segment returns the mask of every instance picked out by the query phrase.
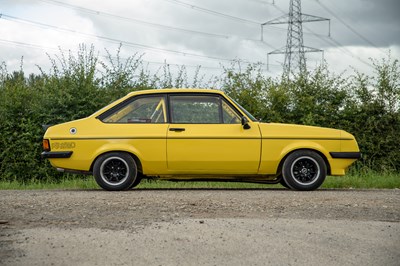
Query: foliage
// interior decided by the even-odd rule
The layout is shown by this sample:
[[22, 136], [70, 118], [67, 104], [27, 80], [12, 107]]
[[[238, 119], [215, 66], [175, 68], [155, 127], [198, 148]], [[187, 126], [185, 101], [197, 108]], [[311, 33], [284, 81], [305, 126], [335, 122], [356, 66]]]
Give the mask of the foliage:
[[[21, 182], [38, 180], [44, 181], [66, 176], [55, 172], [46, 160], [40, 159], [42, 137], [44, 133], [43, 124], [55, 124], [85, 117], [114, 100], [133, 90], [150, 89], [157, 89], [165, 87], [208, 87], [215, 86], [203, 81], [200, 68], [196, 69], [190, 83], [186, 69], [182, 66], [175, 74], [167, 63], [155, 73], [151, 73], [142, 59], [141, 55], [136, 54], [125, 59], [120, 58], [120, 49], [114, 56], [109, 53], [107, 58], [100, 59], [93, 48], [82, 45], [76, 55], [71, 53], [66, 54], [61, 51], [59, 55], [49, 57], [51, 68], [47, 71], [40, 68], [40, 74], [25, 75], [22, 62], [20, 71], [9, 72], [4, 62], [0, 66], [0, 180]], [[400, 171], [400, 150], [398, 144], [400, 137], [400, 72], [399, 61], [389, 58], [373, 61], [375, 72], [372, 77], [355, 71], [351, 77], [345, 78], [330, 73], [326, 64], [313, 71], [288, 81], [266, 77], [259, 63], [242, 67], [241, 62], [235, 62], [231, 67], [226, 69], [216, 82], [220, 88], [241, 104], [258, 118], [264, 121], [303, 124], [339, 128], [349, 131], [356, 136], [364, 156], [356, 168], [361, 172], [370, 169], [378, 171]]]

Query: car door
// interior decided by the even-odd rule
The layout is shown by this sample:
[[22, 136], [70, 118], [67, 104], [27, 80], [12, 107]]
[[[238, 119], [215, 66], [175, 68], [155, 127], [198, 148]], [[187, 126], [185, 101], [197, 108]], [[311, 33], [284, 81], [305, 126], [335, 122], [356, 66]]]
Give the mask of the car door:
[[212, 94], [189, 94], [173, 94], [169, 96], [170, 123], [167, 134], [167, 169], [175, 174], [189, 174], [193, 173], [198, 174], [256, 174], [258, 170], [260, 158], [261, 142], [260, 132], [257, 123], [253, 123], [249, 129], [244, 129], [241, 123], [241, 114], [221, 96]]

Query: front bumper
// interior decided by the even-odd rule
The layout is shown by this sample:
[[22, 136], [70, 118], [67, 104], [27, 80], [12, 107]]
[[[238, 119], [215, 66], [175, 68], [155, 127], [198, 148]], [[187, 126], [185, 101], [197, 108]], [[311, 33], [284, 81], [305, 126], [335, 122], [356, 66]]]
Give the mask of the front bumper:
[[330, 152], [330, 154], [332, 158], [341, 159], [360, 159], [361, 157], [361, 153], [359, 152]]
[[42, 152], [41, 155], [42, 158], [70, 158], [72, 156], [73, 152], [71, 151], [61, 151], [57, 152], [45, 151], [46, 152]]

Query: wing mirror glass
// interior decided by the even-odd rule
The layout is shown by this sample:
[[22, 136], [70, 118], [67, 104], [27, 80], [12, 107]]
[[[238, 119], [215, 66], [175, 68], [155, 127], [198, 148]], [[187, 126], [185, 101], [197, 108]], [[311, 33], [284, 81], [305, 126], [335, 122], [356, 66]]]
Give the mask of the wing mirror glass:
[[241, 121], [241, 123], [244, 129], [249, 129], [251, 128], [248, 122], [249, 122], [248, 119], [244, 116], [242, 116]]

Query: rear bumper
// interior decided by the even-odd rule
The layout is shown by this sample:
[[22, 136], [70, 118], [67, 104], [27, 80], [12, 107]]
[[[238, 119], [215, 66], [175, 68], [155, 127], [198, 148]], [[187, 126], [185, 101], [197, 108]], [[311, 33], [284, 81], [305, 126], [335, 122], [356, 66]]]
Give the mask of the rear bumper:
[[330, 154], [332, 158], [341, 159], [360, 159], [361, 157], [361, 153], [359, 152], [330, 152]]
[[69, 158], [71, 157], [73, 152], [71, 151], [64, 151], [56, 152], [44, 151], [46, 152], [42, 152], [41, 157], [44, 158]]

